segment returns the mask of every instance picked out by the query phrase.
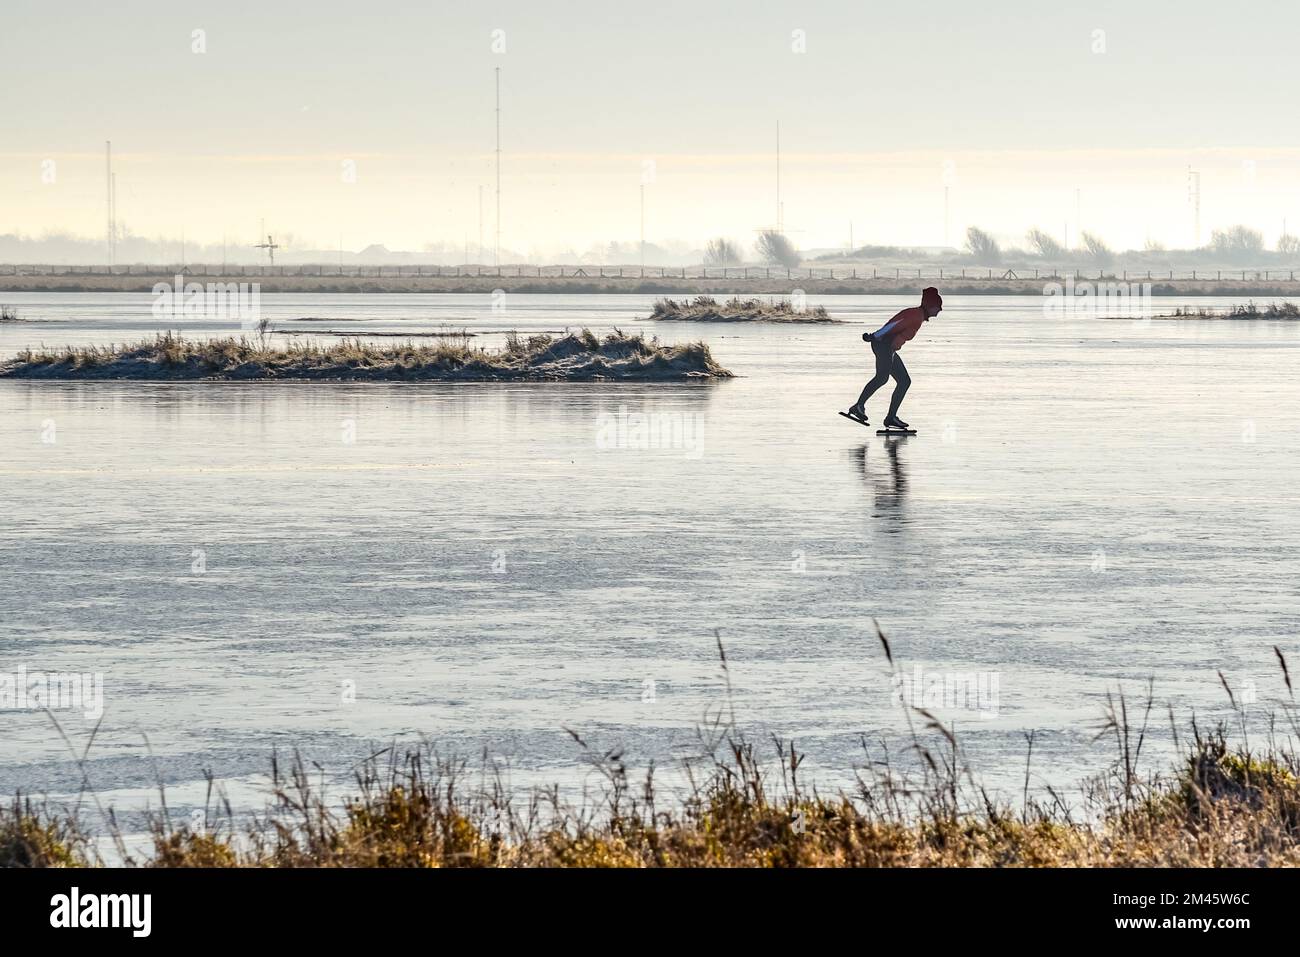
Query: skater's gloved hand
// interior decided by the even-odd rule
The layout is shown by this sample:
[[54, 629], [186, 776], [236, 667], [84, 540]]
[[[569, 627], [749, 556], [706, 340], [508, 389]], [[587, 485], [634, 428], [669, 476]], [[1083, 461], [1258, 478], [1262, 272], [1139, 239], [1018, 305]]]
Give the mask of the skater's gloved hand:
[[861, 336], [864, 342], [874, 342], [874, 337], [872, 333], [865, 333]]

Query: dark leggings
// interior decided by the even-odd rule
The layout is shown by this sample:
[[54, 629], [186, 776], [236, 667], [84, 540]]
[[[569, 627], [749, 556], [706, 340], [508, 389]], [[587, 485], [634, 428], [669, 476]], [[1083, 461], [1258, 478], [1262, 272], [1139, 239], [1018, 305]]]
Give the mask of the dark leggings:
[[865, 386], [857, 403], [859, 407], [864, 407], [867, 400], [881, 387], [886, 384], [891, 375], [896, 380], [896, 386], [892, 395], [887, 417], [896, 416], [900, 405], [911, 383], [910, 377], [900, 357], [888, 342], [875, 341], [871, 344], [875, 359], [875, 375]]

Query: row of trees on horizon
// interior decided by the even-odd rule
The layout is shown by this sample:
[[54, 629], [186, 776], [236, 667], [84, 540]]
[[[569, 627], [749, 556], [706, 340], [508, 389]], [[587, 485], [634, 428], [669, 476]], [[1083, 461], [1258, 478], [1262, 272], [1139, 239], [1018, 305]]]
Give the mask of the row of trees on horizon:
[[[730, 237], [717, 236], [700, 247], [684, 241], [594, 243], [583, 253], [573, 249], [530, 253], [502, 248], [501, 264], [577, 265], [718, 266], [766, 265], [794, 269], [806, 264], [959, 265], [985, 266], [1112, 267], [1118, 263], [1167, 268], [1214, 265], [1246, 267], [1300, 264], [1300, 237], [1283, 233], [1269, 250], [1262, 233], [1243, 224], [1213, 230], [1207, 244], [1193, 249], [1172, 249], [1150, 241], [1142, 249], [1116, 250], [1095, 233], [1082, 231], [1072, 249], [1041, 228], [1028, 229], [1021, 244], [1003, 244], [991, 233], [975, 225], [967, 228], [963, 247], [917, 247], [867, 244], [853, 248], [800, 250], [788, 234], [772, 230], [761, 231], [750, 248]], [[287, 234], [277, 237], [276, 261], [286, 263], [395, 264], [494, 264], [495, 252], [468, 244], [430, 243], [418, 252], [393, 250], [376, 243], [356, 251], [318, 249]], [[204, 263], [254, 264], [268, 261], [248, 243], [191, 243], [160, 237], [154, 239], [123, 233], [117, 242], [117, 264]], [[0, 234], [0, 264], [101, 265], [107, 261], [105, 240], [55, 233], [40, 237]]]
[[1109, 267], [1121, 258], [1167, 258], [1174, 253], [1186, 260], [1262, 265], [1272, 261], [1300, 261], [1300, 237], [1284, 233], [1278, 239], [1274, 250], [1267, 250], [1262, 232], [1243, 225], [1235, 225], [1224, 229], [1213, 229], [1208, 244], [1192, 250], [1169, 250], [1162, 244], [1149, 241], [1141, 250], [1115, 251], [1099, 236], [1087, 231], [1081, 231], [1078, 247], [1070, 249], [1051, 235], [1036, 227], [1026, 231], [1024, 248], [1003, 248], [991, 234], [975, 226], [968, 227], [964, 252], [974, 264], [999, 265], [1007, 261], [1035, 259], [1054, 264], [1085, 262], [1096, 267]]

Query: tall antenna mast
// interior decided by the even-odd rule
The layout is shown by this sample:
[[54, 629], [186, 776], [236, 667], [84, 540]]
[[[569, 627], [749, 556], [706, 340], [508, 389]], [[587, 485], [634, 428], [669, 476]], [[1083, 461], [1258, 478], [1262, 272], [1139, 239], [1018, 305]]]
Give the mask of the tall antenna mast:
[[499, 268], [500, 264], [500, 162], [501, 158], [500, 137], [500, 67], [495, 67], [496, 93], [496, 148], [495, 152], [496, 164], [495, 174], [496, 178], [496, 225], [495, 248], [495, 263]]
[[1189, 165], [1188, 170], [1188, 198], [1193, 207], [1194, 235], [1194, 248], [1199, 248], [1200, 244], [1200, 172], [1192, 169]]
[[106, 232], [106, 239], [107, 251], [110, 265], [115, 265], [115, 236], [116, 232], [111, 144], [111, 140], [106, 142], [106, 205], [107, 209]]
[[643, 182], [640, 186], [640, 266], [644, 270], [645, 262], [645, 186]]
[[944, 246], [950, 245], [950, 214], [949, 216], [950, 206], [949, 202], [950, 196], [950, 187], [945, 184], [944, 191]]
[[484, 222], [483, 211], [483, 187], [481, 183], [478, 187], [478, 212], [479, 218], [477, 262], [482, 262], [484, 246], [483, 241]]
[[776, 221], [778, 234], [783, 234], [783, 205], [781, 199], [781, 173], [780, 150], [780, 122], [778, 118], [776, 130], [776, 186], [777, 216]]

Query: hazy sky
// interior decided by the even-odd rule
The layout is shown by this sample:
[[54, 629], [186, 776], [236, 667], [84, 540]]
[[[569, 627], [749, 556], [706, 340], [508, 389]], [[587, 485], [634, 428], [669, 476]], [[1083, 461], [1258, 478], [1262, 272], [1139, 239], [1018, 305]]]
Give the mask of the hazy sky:
[[433, 241], [478, 243], [480, 185], [489, 247], [493, 228], [493, 68], [502, 68], [502, 245], [525, 251], [638, 237], [640, 187], [645, 180], [647, 240], [728, 235], [744, 241], [776, 219], [775, 135], [781, 122], [784, 220], [798, 244], [814, 247], [855, 242], [943, 243], [945, 182], [950, 184], [949, 240], [973, 223], [1015, 240], [1032, 224], [1075, 239], [1079, 223], [1120, 246], [1191, 244], [1193, 228], [1186, 169], [1202, 170], [1202, 239], [1212, 227], [1245, 221], [1274, 241], [1286, 215], [1300, 230], [1300, 130], [1294, 122], [1294, 51], [1300, 8], [1289, 2], [992, 3], [738, 2], [339, 2], [4, 0], [0, 53], [0, 233], [104, 233], [104, 140], [113, 139], [120, 219], [135, 233], [251, 243], [260, 222], [303, 245], [417, 249]]

